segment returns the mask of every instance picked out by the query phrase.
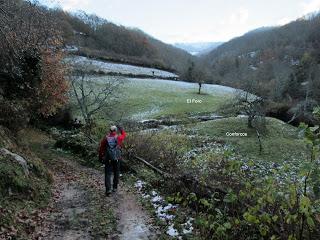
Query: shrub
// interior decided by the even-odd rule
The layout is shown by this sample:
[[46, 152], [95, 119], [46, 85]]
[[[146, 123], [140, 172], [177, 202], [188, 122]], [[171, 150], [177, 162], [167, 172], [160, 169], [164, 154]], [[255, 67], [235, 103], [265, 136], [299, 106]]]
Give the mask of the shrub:
[[186, 135], [179, 135], [174, 133], [166, 132], [160, 133], [137, 133], [133, 135], [129, 135], [125, 143], [125, 151], [128, 157], [129, 158], [134, 155], [141, 157], [163, 170], [169, 173], [177, 173], [179, 170], [178, 161], [180, 156], [188, 149], [190, 149], [192, 143], [189, 140]]
[[17, 131], [25, 127], [28, 123], [30, 118], [28, 113], [26, 109], [28, 105], [25, 101], [21, 101], [0, 100], [0, 113], [1, 111], [0, 120], [0, 125], [2, 125], [8, 128], [13, 131]]
[[59, 131], [57, 135], [57, 140], [54, 147], [69, 151], [81, 157], [81, 163], [86, 166], [95, 167], [93, 166], [98, 166], [99, 163], [98, 158], [98, 144], [93, 142], [81, 132], [79, 131]]
[[[75, 125], [72, 114], [71, 107], [65, 106], [67, 107], [61, 108], [63, 109], [58, 110], [58, 112], [52, 116], [45, 118], [44, 120], [47, 125], [57, 127], [61, 127], [64, 129], [70, 130], [74, 127], [79, 127], [77, 126], [73, 126]], [[80, 125], [79, 123], [78, 125]]]
[[67, 95], [69, 89], [69, 85], [65, 78], [66, 73], [65, 68], [62, 63], [63, 56], [61, 52], [56, 53], [48, 51], [42, 54], [42, 70], [41, 77], [42, 81], [38, 89], [38, 97], [37, 101], [39, 114], [40, 114], [46, 117], [54, 114], [66, 104], [68, 99]]

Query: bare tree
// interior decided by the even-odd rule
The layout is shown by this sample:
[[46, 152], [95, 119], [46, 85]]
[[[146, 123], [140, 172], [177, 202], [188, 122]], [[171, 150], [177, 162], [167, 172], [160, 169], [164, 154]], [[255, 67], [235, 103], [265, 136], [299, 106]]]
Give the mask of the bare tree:
[[202, 82], [198, 82], [199, 87], [198, 90], [198, 94], [200, 95], [201, 94]]
[[199, 96], [201, 94], [201, 90], [205, 81], [205, 73], [198, 67], [195, 72], [196, 80], [198, 84], [198, 92]]
[[243, 114], [247, 116], [247, 124], [248, 128], [255, 130], [257, 138], [259, 145], [259, 152], [262, 153], [263, 147], [262, 145], [261, 134], [265, 129], [266, 125], [265, 116], [265, 112], [264, 99], [245, 91], [239, 90], [235, 95], [233, 99], [225, 104], [221, 107], [221, 111], [225, 114], [232, 114], [236, 113], [239, 114]]
[[94, 123], [93, 119], [95, 115], [103, 110], [107, 113], [111, 113], [114, 108], [116, 108], [119, 102], [120, 92], [120, 88], [124, 83], [124, 79], [117, 77], [105, 77], [102, 81], [98, 81], [90, 72], [91, 66], [87, 64], [77, 68], [72, 71], [69, 76], [70, 81], [73, 95], [75, 97], [82, 116], [85, 122], [86, 127], [90, 134], [91, 129]]

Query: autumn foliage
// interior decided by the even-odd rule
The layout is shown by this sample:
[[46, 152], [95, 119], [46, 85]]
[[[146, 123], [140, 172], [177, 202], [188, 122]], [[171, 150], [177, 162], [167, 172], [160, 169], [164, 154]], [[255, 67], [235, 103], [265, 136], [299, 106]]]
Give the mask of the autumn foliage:
[[63, 57], [62, 53], [53, 54], [49, 52], [42, 55], [43, 66], [42, 71], [42, 81], [38, 91], [39, 106], [38, 110], [41, 115], [45, 116], [49, 116], [56, 113], [57, 110], [64, 106], [68, 99], [67, 95], [69, 88], [68, 83], [65, 78], [65, 68], [62, 63], [62, 57]]
[[[68, 84], [65, 78], [65, 67], [63, 64], [63, 42], [57, 21], [48, 10], [31, 1], [6, 0], [0, 3], [0, 90], [0, 100], [2, 107], [6, 106], [8, 117], [15, 118], [23, 114], [28, 115], [27, 119], [36, 119], [40, 117], [47, 117], [54, 114], [67, 103]], [[0, 124], [11, 121], [6, 121], [5, 116], [0, 116]], [[19, 111], [14, 110], [18, 107]]]

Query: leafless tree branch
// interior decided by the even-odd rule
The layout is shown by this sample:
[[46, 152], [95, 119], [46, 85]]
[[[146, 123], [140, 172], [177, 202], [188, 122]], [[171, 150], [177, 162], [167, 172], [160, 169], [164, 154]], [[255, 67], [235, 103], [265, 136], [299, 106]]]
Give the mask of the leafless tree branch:
[[77, 101], [78, 106], [80, 110], [86, 125], [92, 125], [93, 116], [99, 112], [103, 109], [110, 109], [115, 108], [119, 101], [119, 92], [120, 88], [124, 83], [122, 79], [118, 78], [111, 78], [107, 79], [107, 77], [103, 83], [98, 83], [94, 78], [94, 76], [90, 75], [90, 70], [92, 67], [90, 64], [78, 66], [75, 64], [70, 64], [73, 65], [73, 71], [70, 72], [69, 78], [71, 83], [72, 91]]

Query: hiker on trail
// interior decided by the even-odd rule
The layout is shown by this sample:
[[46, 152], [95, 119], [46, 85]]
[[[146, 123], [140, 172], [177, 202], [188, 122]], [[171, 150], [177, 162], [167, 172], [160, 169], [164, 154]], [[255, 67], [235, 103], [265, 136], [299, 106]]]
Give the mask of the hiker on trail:
[[[105, 164], [105, 179], [106, 195], [110, 195], [111, 191], [116, 192], [119, 180], [120, 169], [121, 153], [122, 143], [126, 136], [126, 133], [122, 127], [118, 126], [110, 126], [110, 132], [101, 140], [99, 150], [99, 160]], [[113, 185], [111, 190], [111, 177], [113, 171]], [[118, 136], [117, 131], [119, 131], [119, 135]]]

